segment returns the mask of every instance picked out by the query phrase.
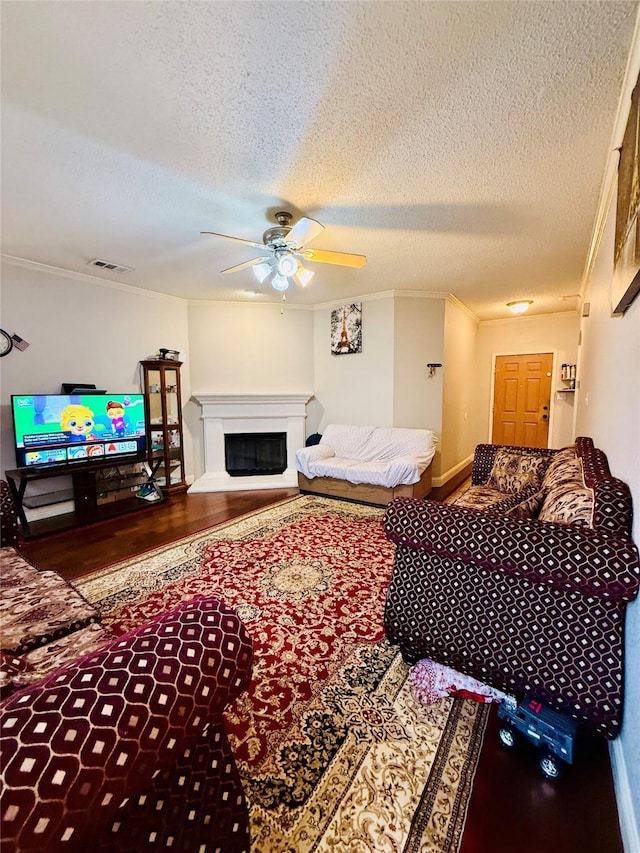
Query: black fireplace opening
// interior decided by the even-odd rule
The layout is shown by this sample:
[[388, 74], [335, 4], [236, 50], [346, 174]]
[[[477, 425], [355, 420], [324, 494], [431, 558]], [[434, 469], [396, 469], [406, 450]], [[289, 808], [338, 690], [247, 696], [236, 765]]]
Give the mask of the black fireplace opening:
[[278, 433], [249, 433], [225, 434], [225, 467], [228, 474], [233, 477], [282, 474], [287, 468], [286, 432]]

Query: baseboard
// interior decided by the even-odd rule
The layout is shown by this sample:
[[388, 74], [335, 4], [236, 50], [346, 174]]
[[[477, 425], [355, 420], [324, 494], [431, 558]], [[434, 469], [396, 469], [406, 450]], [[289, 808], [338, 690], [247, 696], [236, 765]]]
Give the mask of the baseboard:
[[472, 469], [474, 456], [471, 455], [446, 472], [445, 474], [433, 479], [433, 488], [429, 497], [434, 500], [444, 500], [451, 494], [470, 476]]
[[638, 830], [638, 822], [636, 818], [623, 748], [619, 738], [610, 743], [609, 749], [619, 820], [620, 829], [625, 853], [637, 853], [640, 849], [640, 834]]
[[433, 478], [433, 487], [441, 487], [449, 483], [449, 481], [458, 476], [468, 468], [473, 462], [474, 458], [474, 454], [472, 454], [458, 463], [439, 476]]

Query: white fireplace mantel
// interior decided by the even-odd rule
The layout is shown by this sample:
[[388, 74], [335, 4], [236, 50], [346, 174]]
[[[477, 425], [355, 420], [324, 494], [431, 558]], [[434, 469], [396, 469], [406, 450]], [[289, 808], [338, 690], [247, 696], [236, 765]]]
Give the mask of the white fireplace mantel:
[[[189, 493], [297, 487], [297, 471], [295, 465], [295, 454], [305, 443], [306, 404], [312, 397], [311, 391], [302, 393], [244, 394], [195, 394], [194, 398], [201, 407], [204, 427], [204, 473], [189, 489]], [[241, 477], [231, 477], [225, 469], [225, 434], [242, 433], [266, 433], [271, 432], [286, 432], [287, 468], [282, 474]]]

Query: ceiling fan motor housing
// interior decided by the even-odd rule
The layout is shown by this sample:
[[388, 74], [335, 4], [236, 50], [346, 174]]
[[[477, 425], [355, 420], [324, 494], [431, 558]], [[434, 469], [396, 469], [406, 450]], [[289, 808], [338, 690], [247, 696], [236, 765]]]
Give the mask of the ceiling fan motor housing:
[[282, 227], [276, 226], [266, 230], [263, 234], [263, 241], [265, 245], [274, 247], [286, 245], [286, 236], [291, 229], [290, 227]]
[[286, 246], [286, 237], [291, 229], [290, 223], [292, 218], [292, 213], [285, 211], [278, 211], [274, 217], [279, 224], [266, 230], [263, 234], [263, 242], [267, 245], [275, 246]]

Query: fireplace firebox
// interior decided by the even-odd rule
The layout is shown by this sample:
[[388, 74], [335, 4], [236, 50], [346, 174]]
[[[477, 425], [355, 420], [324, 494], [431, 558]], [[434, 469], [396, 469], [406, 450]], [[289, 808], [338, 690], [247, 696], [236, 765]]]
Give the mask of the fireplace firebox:
[[266, 433], [230, 433], [224, 435], [225, 453], [225, 468], [230, 477], [249, 477], [259, 475], [280, 475], [287, 469], [287, 434], [283, 432]]

